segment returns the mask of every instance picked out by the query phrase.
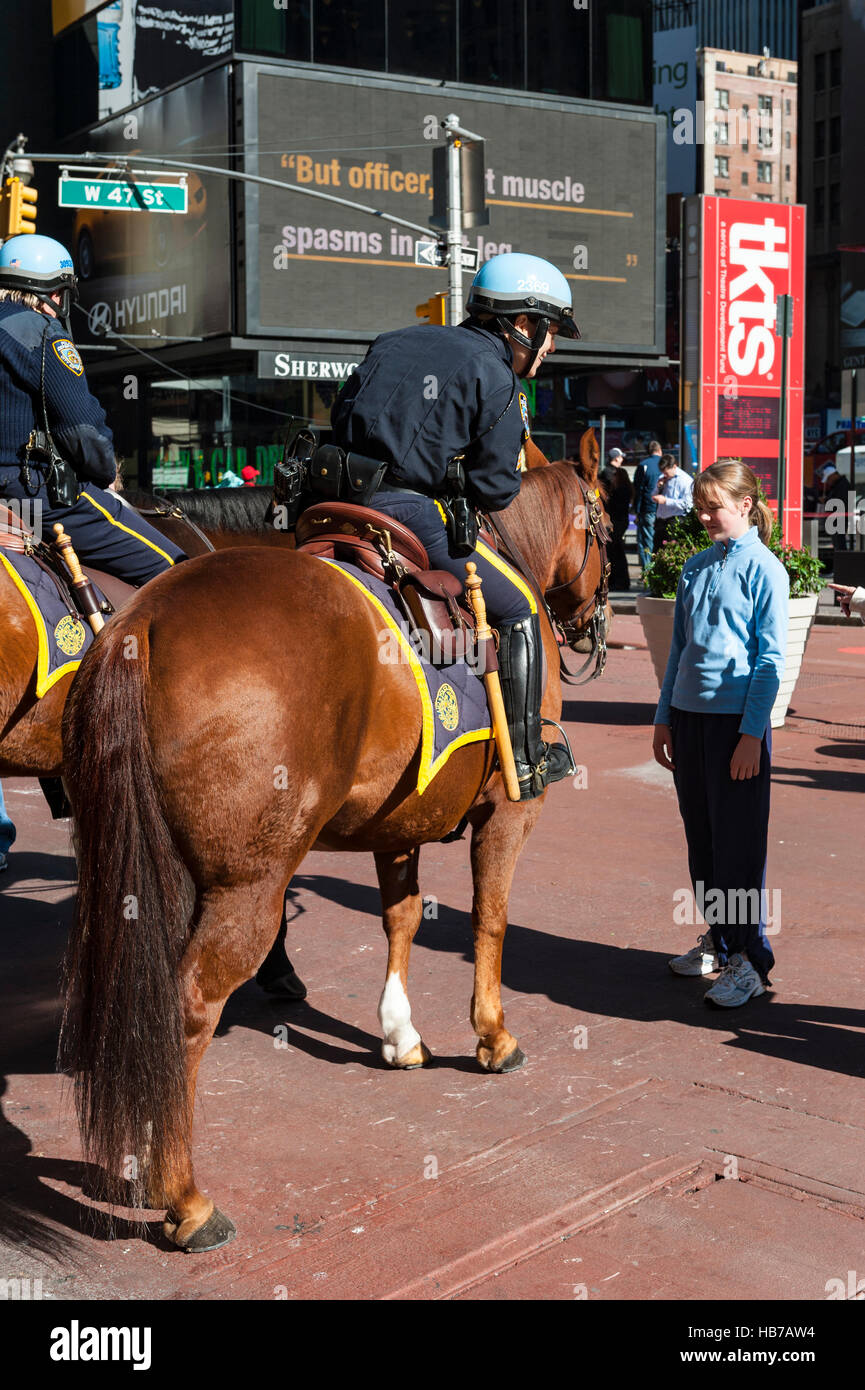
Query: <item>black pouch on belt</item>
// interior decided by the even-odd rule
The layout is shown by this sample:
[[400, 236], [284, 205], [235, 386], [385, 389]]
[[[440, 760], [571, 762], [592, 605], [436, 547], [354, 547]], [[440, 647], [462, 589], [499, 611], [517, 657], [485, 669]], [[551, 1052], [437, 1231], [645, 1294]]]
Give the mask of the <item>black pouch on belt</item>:
[[460, 456], [456, 457], [449, 462], [447, 473], [447, 482], [448, 496], [438, 500], [445, 513], [450, 553], [458, 557], [466, 556], [472, 553], [476, 547], [478, 538], [478, 525], [475, 510], [465, 495], [465, 475]]

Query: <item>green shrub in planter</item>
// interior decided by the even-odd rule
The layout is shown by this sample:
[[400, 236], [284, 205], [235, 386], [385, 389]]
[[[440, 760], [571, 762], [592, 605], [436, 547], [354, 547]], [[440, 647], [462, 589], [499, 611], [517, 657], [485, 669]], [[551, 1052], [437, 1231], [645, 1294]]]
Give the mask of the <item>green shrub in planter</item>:
[[[689, 558], [713, 544], [693, 508], [689, 513], [673, 522], [668, 531], [668, 538], [653, 557], [645, 573], [644, 582], [649, 595], [660, 598], [675, 598], [682, 569]], [[808, 551], [783, 544], [780, 526], [776, 519], [768, 546], [786, 568], [790, 582], [790, 598], [796, 598], [819, 592], [824, 586], [822, 562]], [[761, 492], [761, 500], [767, 500]]]

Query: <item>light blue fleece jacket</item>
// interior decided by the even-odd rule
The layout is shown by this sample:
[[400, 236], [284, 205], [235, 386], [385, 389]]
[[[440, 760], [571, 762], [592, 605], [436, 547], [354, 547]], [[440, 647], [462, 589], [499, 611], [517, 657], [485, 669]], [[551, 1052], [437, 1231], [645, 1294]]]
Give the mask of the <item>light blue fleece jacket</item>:
[[781, 563], [762, 542], [754, 525], [741, 538], [726, 542], [718, 541], [686, 562], [678, 585], [672, 644], [654, 724], [669, 724], [671, 706], [694, 713], [742, 714], [738, 732], [763, 738], [784, 670], [788, 618], [789, 576]]

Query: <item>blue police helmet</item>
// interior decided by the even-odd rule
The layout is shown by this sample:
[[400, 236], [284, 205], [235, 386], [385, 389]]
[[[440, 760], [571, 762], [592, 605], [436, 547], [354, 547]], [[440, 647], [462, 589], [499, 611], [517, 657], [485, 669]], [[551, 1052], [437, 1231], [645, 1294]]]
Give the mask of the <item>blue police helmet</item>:
[[559, 335], [578, 339], [582, 335], [574, 320], [571, 291], [564, 276], [553, 264], [539, 257], [521, 253], [504, 253], [493, 257], [480, 268], [472, 284], [467, 301], [467, 310], [470, 314], [487, 313], [510, 320], [521, 314], [545, 318], [558, 325]]
[[52, 238], [35, 234], [25, 234], [9, 238], [0, 248], [0, 287], [44, 294], [60, 289], [77, 290], [77, 279], [71, 254], [63, 245]]

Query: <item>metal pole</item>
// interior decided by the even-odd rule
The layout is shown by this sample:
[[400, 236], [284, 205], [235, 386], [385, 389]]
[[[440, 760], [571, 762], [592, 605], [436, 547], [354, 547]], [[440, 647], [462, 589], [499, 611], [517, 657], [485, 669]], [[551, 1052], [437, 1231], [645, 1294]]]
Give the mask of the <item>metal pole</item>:
[[461, 184], [461, 140], [458, 135], [459, 117], [451, 113], [442, 124], [448, 141], [448, 224], [447, 239], [448, 261], [448, 321], [451, 326], [457, 325], [463, 318], [462, 287], [462, 219]]
[[788, 347], [792, 332], [792, 318], [793, 300], [791, 295], [781, 294], [776, 299], [776, 335], [781, 335], [782, 345], [779, 422], [778, 493], [778, 516], [783, 540], [787, 541], [787, 529], [784, 509], [787, 489], [786, 463], [787, 441], [787, 390], [788, 368]]
[[601, 430], [600, 451], [601, 467], [605, 466], [605, 443], [606, 421], [606, 414], [602, 411], [600, 418]]

